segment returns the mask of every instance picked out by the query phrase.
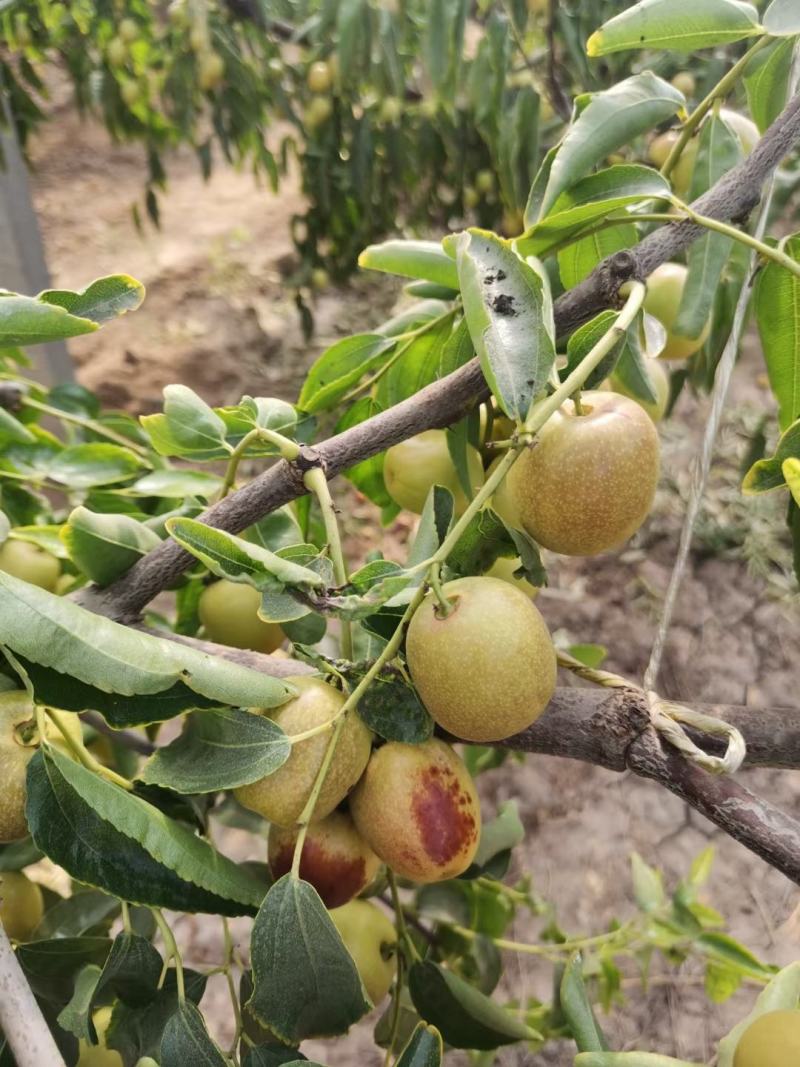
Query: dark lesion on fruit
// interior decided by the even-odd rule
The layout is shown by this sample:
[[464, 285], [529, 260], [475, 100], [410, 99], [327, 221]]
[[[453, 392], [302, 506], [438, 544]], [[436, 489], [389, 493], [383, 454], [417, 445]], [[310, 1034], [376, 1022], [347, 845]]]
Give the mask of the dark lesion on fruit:
[[514, 297], [507, 294], [497, 294], [491, 301], [491, 305], [493, 309], [497, 314], [507, 316], [515, 316], [517, 312], [514, 307]]
[[474, 838], [477, 831], [476, 822], [468, 796], [451, 773], [433, 765], [421, 777], [415, 790], [413, 806], [414, 818], [418, 828], [424, 850], [435, 863], [446, 864], [467, 847]]

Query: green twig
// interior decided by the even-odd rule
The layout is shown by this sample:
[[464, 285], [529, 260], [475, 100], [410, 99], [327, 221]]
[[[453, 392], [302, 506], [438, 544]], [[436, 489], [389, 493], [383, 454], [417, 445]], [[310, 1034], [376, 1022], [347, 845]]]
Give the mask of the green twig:
[[165, 964], [169, 958], [175, 963], [177, 991], [180, 1004], [184, 1004], [186, 999], [183, 966], [181, 957], [173, 934], [160, 909], [156, 908], [150, 908], [163, 939], [166, 951]]
[[406, 924], [403, 906], [400, 899], [396, 876], [391, 869], [387, 869], [387, 877], [392, 899], [392, 905], [395, 912], [398, 937], [408, 951], [412, 960], [420, 961], [421, 957], [410, 935]]
[[236, 988], [232, 973], [234, 947], [229, 924], [227, 918], [223, 916], [221, 918], [223, 929], [225, 960], [223, 969], [226, 979], [234, 1017], [235, 1029], [229, 1052], [232, 1058], [235, 1054], [243, 1028], [243, 1021]]
[[[325, 473], [320, 467], [314, 467], [306, 472], [303, 479], [305, 486], [317, 498], [322, 516], [329, 550], [334, 569], [334, 576], [337, 586], [342, 587], [347, 584], [348, 575], [335, 507]], [[341, 652], [343, 659], [352, 660], [352, 632], [349, 620], [340, 619], [341, 635]]]
[[105, 778], [129, 792], [133, 790], [133, 785], [130, 781], [111, 769], [102, 764], [89, 753], [85, 746], [70, 735], [63, 723], [60, 715], [68, 713], [59, 712], [46, 706], [44, 710], [59, 731], [68, 749], [78, 762], [91, 771]]
[[294, 850], [291, 873], [294, 878], [298, 878], [303, 848], [309, 825], [313, 817], [314, 811], [322, 788], [333, 758], [337, 744], [346, 721], [345, 713], [347, 709], [345, 704], [337, 714], [335, 721], [331, 720], [327, 725], [333, 724], [333, 731], [314, 782], [312, 789], [297, 822], [300, 827]]
[[249, 447], [255, 442], [261, 440], [269, 442], [277, 447], [282, 458], [291, 461], [295, 460], [300, 452], [300, 446], [289, 438], [272, 430], [260, 427], [256, 427], [245, 435], [231, 453], [219, 496], [220, 501], [225, 497], [234, 485], [239, 465]]
[[147, 448], [92, 419], [52, 406], [28, 396], [21, 396], [21, 403], [25, 406], [56, 418], [67, 423], [71, 423], [112, 441], [142, 456], [147, 456]]

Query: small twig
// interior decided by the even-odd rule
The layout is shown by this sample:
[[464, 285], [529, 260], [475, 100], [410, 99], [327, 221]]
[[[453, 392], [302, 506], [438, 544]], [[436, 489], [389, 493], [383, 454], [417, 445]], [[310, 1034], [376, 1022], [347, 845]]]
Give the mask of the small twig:
[[182, 960], [173, 934], [160, 909], [151, 907], [151, 912], [160, 931], [165, 945], [165, 966], [171, 959], [175, 965], [177, 991], [180, 1004], [184, 1004], [186, 999], [183, 966]]
[[[320, 467], [313, 467], [304, 474], [303, 480], [306, 487], [316, 497], [323, 520], [329, 550], [334, 570], [334, 578], [337, 586], [344, 587], [348, 581], [348, 572], [343, 550], [336, 511], [324, 470]], [[352, 660], [352, 628], [348, 619], [340, 619], [341, 655], [346, 660]]]
[[0, 925], [0, 1028], [19, 1067], [65, 1067], [64, 1061], [22, 970], [1, 922]]

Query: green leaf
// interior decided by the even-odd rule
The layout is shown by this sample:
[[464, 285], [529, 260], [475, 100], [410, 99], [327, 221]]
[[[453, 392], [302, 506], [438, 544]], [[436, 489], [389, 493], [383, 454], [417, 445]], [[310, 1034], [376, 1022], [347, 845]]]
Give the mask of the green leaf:
[[413, 395], [438, 378], [445, 350], [452, 332], [452, 318], [446, 317], [439, 321], [434, 320], [420, 335], [412, 339], [405, 350], [393, 364], [381, 380], [377, 392], [377, 400], [384, 407], [390, 407]]
[[64, 1005], [72, 994], [75, 976], [85, 966], [92, 963], [101, 967], [109, 953], [111, 942], [108, 938], [81, 936], [32, 941], [18, 946], [15, 954], [30, 985], [37, 997]]
[[442, 1036], [435, 1027], [420, 1023], [397, 1061], [396, 1067], [438, 1067], [442, 1064], [443, 1050]]
[[182, 734], [167, 746], [159, 748], [144, 766], [138, 777], [147, 784], [159, 785], [182, 794], [204, 793], [236, 787], [253, 782], [274, 772], [288, 759], [292, 747], [282, 729], [270, 719], [245, 710], [228, 708], [194, 712], [188, 717]]
[[[785, 429], [800, 416], [800, 278], [771, 260], [759, 273], [756, 283], [754, 299], [756, 317], [771, 387], [779, 406], [779, 420], [781, 429]], [[800, 234], [788, 238], [783, 250], [796, 261], [800, 263]]]
[[[790, 75], [795, 42], [790, 40], [777, 40], [753, 56], [746, 69], [743, 79], [749, 112], [762, 135], [784, 108], [787, 99]], [[800, 33], [800, 17], [798, 17], [798, 28], [795, 32]]]
[[628, 329], [614, 370], [614, 378], [633, 397], [651, 403], [656, 403], [658, 398], [648, 371], [648, 360], [642, 350], [641, 331], [642, 331], [641, 316], [638, 316]]
[[581, 957], [579, 953], [575, 953], [570, 958], [565, 967], [559, 990], [559, 1003], [569, 1025], [572, 1037], [576, 1044], [579, 1052], [608, 1050], [609, 1045], [596, 1019], [584, 984]]
[[18, 446], [9, 452], [11, 460], [23, 470], [29, 469], [32, 473], [47, 477], [74, 490], [86, 489], [127, 480], [140, 472], [144, 465], [142, 459], [127, 449], [107, 442], [75, 445], [58, 451], [49, 448]]
[[[0, 874], [4, 871], [18, 871], [29, 865], [37, 862], [43, 858], [43, 854], [37, 848], [29, 837], [20, 841], [0, 846]], [[12, 683], [11, 688], [15, 688]]]
[[140, 417], [140, 421], [154, 448], [160, 455], [185, 457], [197, 460], [226, 458], [232, 450], [226, 441], [226, 425], [223, 419], [195, 393], [184, 385], [169, 385], [164, 390], [164, 413]]
[[306, 411], [313, 412], [333, 408], [360, 379], [383, 362], [387, 352], [394, 346], [394, 340], [378, 334], [365, 333], [343, 338], [327, 349], [310, 368], [300, 393], [297, 406]]
[[589, 274], [602, 260], [616, 252], [633, 246], [639, 240], [636, 226], [632, 223], [624, 223], [603, 229], [580, 238], [558, 253], [558, 262], [560, 279], [565, 289], [573, 288]]
[[244, 531], [244, 535], [249, 541], [275, 552], [281, 549], [291, 547], [303, 541], [303, 536], [296, 518], [291, 508], [287, 506], [270, 513]]
[[792, 457], [785, 460], [782, 465], [782, 472], [787, 485], [796, 504], [800, 507], [800, 459]]
[[[167, 1023], [179, 1007], [176, 986], [175, 970], [171, 967], [167, 972], [163, 987], [148, 1003], [136, 1005], [119, 1002], [115, 1005], [110, 1025], [106, 1035], [107, 1044], [123, 1053], [125, 1063], [136, 1064], [141, 1056], [149, 1056], [160, 1059], [160, 1043]], [[185, 988], [187, 1001], [196, 1004], [200, 1001], [205, 988], [206, 976], [184, 967]], [[184, 1060], [186, 1067], [192, 1062], [188, 1058]]]
[[40, 293], [38, 299], [45, 303], [62, 308], [71, 315], [87, 319], [97, 324], [102, 324], [127, 312], [137, 309], [144, 300], [145, 290], [142, 284], [128, 275], [113, 275], [97, 279], [79, 293], [65, 290], [48, 290]]
[[683, 95], [670, 84], [648, 70], [625, 79], [606, 91], [593, 94], [585, 94], [576, 100], [576, 115], [564, 136], [551, 163], [544, 187], [537, 181], [531, 191], [525, 216], [526, 225], [530, 226], [548, 214], [562, 193], [587, 175], [593, 166], [619, 148], [630, 143], [637, 136], [665, 121], [681, 109], [685, 103]]
[[781, 1010], [796, 1010], [800, 999], [800, 962], [793, 962], [776, 974], [759, 995], [751, 1012], [744, 1018], [719, 1042], [717, 1067], [734, 1067], [734, 1056], [736, 1048], [743, 1033], [757, 1018], [769, 1012]]
[[[688, 271], [678, 315], [672, 331], [687, 337], [699, 337], [710, 315], [721, 276], [732, 247], [733, 239], [719, 233], [707, 232], [690, 246], [687, 257]], [[693, 202], [742, 160], [742, 150], [738, 137], [723, 119], [713, 114], [701, 127], [697, 155], [693, 169], [688, 200]]]
[[509, 862], [511, 850], [524, 840], [524, 828], [519, 816], [517, 800], [503, 802], [495, 819], [483, 822], [478, 848], [472, 863], [461, 877], [471, 879], [483, 875], [499, 878], [504, 874]]
[[0, 349], [18, 346], [30, 346], [70, 338], [98, 330], [98, 325], [90, 319], [71, 315], [62, 308], [42, 301], [38, 298], [19, 295], [0, 290]]
[[638, 906], [645, 912], [652, 912], [661, 906], [665, 901], [665, 897], [661, 872], [645, 863], [639, 854], [635, 852], [631, 854], [631, 866], [634, 894]]
[[586, 666], [595, 669], [601, 666], [608, 656], [608, 650], [605, 646], [594, 643], [579, 643], [577, 644], [571, 644], [568, 648], [569, 654]]
[[[563, 373], [563, 378], [572, 373], [613, 326], [618, 316], [615, 312], [607, 310], [601, 312], [588, 322], [579, 327], [569, 338], [567, 344], [567, 363]], [[606, 355], [585, 381], [584, 388], [592, 389], [604, 381], [615, 367], [624, 339], [620, 339], [613, 349]]]
[[511, 418], [525, 420], [534, 399], [545, 387], [555, 359], [554, 331], [549, 293], [546, 281], [540, 273], [521, 259], [498, 237], [485, 231], [469, 230], [459, 236], [456, 243], [456, 253], [466, 321], [486, 379], [503, 411]]
[[245, 581], [259, 589], [267, 585], [273, 585], [276, 580], [282, 584], [321, 589], [325, 583], [318, 574], [250, 541], [208, 526], [197, 520], [189, 518], [175, 518], [167, 521], [166, 526], [174, 540], [220, 577], [236, 581]]
[[117, 998], [134, 1007], [147, 1005], [156, 997], [163, 964], [162, 958], [151, 942], [139, 934], [122, 931], [114, 940], [98, 981], [95, 993], [95, 1002], [103, 991], [107, 989]]
[[689, 870], [688, 881], [691, 886], [695, 887], [699, 887], [705, 884], [710, 876], [715, 856], [715, 849], [713, 845], [709, 845], [698, 854], [693, 860]]
[[309, 1036], [342, 1034], [370, 1008], [355, 965], [314, 888], [306, 882], [285, 875], [270, 888], [256, 917], [252, 933], [251, 945], [254, 991], [248, 1005], [259, 1021], [287, 1043], [295, 1044]]
[[[382, 452], [359, 463], [343, 472], [355, 487], [374, 503], [384, 510], [389, 509], [396, 514], [399, 510], [390, 497], [386, 489], [383, 476], [385, 452]], [[372, 417], [383, 409], [376, 399], [370, 396], [365, 396], [358, 399], [342, 416], [336, 424], [335, 431], [338, 434]]]
[[740, 970], [715, 960], [711, 960], [707, 963], [704, 978], [704, 986], [705, 992], [710, 1001], [715, 1004], [724, 1003], [740, 988], [744, 976]]
[[459, 281], [454, 261], [447, 255], [439, 242], [415, 240], [389, 240], [382, 243], [368, 246], [361, 254], [358, 261], [360, 267], [432, 282], [454, 290], [459, 289]]
[[749, 495], [768, 491], [786, 486], [786, 476], [783, 468], [787, 460], [800, 458], [800, 419], [797, 419], [784, 431], [779, 440], [773, 456], [756, 461], [746, 474], [742, 484], [742, 492]]
[[35, 940], [41, 940], [58, 936], [64, 937], [81, 936], [87, 934], [106, 934], [114, 918], [118, 916], [121, 907], [118, 899], [98, 890], [81, 890], [49, 907], [35, 930]]
[[774, 974], [774, 968], [765, 965], [743, 945], [725, 933], [717, 932], [707, 932], [700, 935], [696, 941], [696, 946], [699, 951], [720, 960], [737, 969], [743, 974], [765, 980]]
[[616, 165], [584, 178], [560, 195], [547, 215], [528, 229], [518, 243], [524, 254], [545, 256], [552, 248], [591, 225], [626, 207], [648, 199], [668, 196], [670, 191], [669, 182], [655, 170], [641, 165]]
[[428, 740], [433, 734], [434, 723], [430, 715], [418, 699], [415, 691], [398, 677], [390, 680], [378, 679], [370, 686], [361, 698], [358, 705], [358, 715], [370, 729], [385, 739], [413, 744]]
[[786, 35], [790, 36], [800, 34], [800, 13], [794, 0], [772, 0], [765, 12], [763, 22], [765, 31], [771, 35], [778, 36]]
[[454, 973], [431, 961], [413, 963], [409, 976], [409, 988], [414, 1005], [422, 1018], [437, 1027], [446, 1043], [456, 1048], [487, 1050], [524, 1040], [535, 1040], [541, 1036], [535, 1031]]
[[[0, 572], [0, 643], [26, 659], [72, 677], [103, 692], [127, 696], [163, 694], [180, 682], [199, 695], [222, 704], [244, 707], [272, 707], [288, 700], [295, 690], [284, 682], [256, 671], [135, 630], [83, 609], [74, 603]], [[160, 721], [158, 714], [152, 719], [144, 706], [142, 722]]]
[[762, 33], [757, 8], [740, 0], [641, 0], [607, 22], [588, 39], [586, 46], [587, 55], [594, 57], [631, 49], [643, 50], [660, 48], [682, 52], [689, 52], [731, 43]]
[[129, 569], [140, 558], [161, 543], [160, 538], [142, 523], [125, 514], [97, 514], [82, 506], [73, 510], [62, 530], [61, 536], [72, 560], [82, 573], [101, 586], [107, 585]]
[[189, 1001], [178, 1007], [177, 1011], [167, 1021], [162, 1038], [160, 1061], [161, 1067], [185, 1067], [190, 1064], [194, 1067], [227, 1067], [229, 1061], [209, 1035], [202, 1016], [197, 1007]]
[[77, 974], [73, 996], [57, 1017], [58, 1025], [75, 1036], [96, 1044], [97, 1034], [91, 1019], [91, 1005], [102, 969], [94, 964], [88, 964]]
[[218, 491], [222, 484], [222, 477], [203, 471], [162, 469], [153, 471], [140, 478], [130, 487], [130, 491], [145, 496], [152, 496], [162, 498], [182, 498], [190, 496], [198, 496], [208, 499]]
[[15, 443], [35, 443], [37, 439], [34, 433], [4, 407], [0, 406], [0, 444]]
[[192, 912], [199, 911], [228, 915], [253, 914], [263, 895], [262, 885], [182, 825], [167, 818], [153, 806], [53, 750], [36, 752], [28, 767], [26, 814], [34, 841], [52, 861], [61, 865], [73, 877], [86, 885], [95, 886], [131, 902]]

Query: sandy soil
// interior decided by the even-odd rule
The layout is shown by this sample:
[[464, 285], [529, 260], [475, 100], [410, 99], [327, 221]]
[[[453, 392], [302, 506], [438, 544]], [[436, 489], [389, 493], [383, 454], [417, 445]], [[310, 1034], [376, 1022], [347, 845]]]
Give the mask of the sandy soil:
[[[163, 384], [184, 380], [211, 402], [229, 402], [245, 392], [293, 396], [311, 358], [331, 339], [379, 320], [393, 300], [391, 289], [362, 280], [316, 298], [317, 336], [306, 346], [282, 279], [290, 249], [287, 220], [302, 202], [288, 182], [277, 197], [255, 186], [250, 176], [223, 169], [204, 185], [191, 156], [179, 153], [171, 164], [171, 191], [162, 199], [163, 229], [139, 238], [130, 222], [130, 204], [140, 195], [143, 168], [136, 150], [109, 146], [104, 134], [64, 113], [34, 148], [34, 191], [55, 283], [76, 288], [105, 272], [124, 270], [142, 279], [149, 291], [142, 310], [72, 345], [80, 379], [110, 403], [145, 412], [157, 406]], [[506, 797], [517, 797], [529, 835], [517, 858], [518, 871], [529, 870], [540, 893], [557, 902], [559, 923], [573, 933], [598, 932], [613, 915], [624, 919], [632, 910], [627, 858], [633, 849], [663, 868], [668, 885], [686, 872], [690, 860], [711, 840], [718, 852], [708, 898], [728, 917], [731, 932], [769, 960], [780, 964], [798, 956], [798, 938], [788, 921], [799, 900], [795, 887], [661, 790], [636, 778], [546, 757], [530, 757], [524, 766], [506, 765], [481, 779], [487, 817]], [[736, 489], [738, 461], [745, 443], [741, 432], [769, 402], [756, 355], [750, 352], [737, 370], [731, 406], [698, 539], [685, 580], [665, 659], [661, 688], [668, 697], [736, 702], [798, 707], [796, 658], [800, 625], [784, 574], [788, 551], [773, 534], [781, 521], [770, 503], [743, 501]], [[552, 629], [573, 640], [601, 642], [609, 648], [609, 668], [638, 677], [647, 661], [674, 555], [691, 459], [704, 424], [706, 402], [686, 396], [665, 432], [664, 479], [656, 512], [642, 535], [623, 552], [591, 561], [554, 562], [540, 605]], [[701, 970], [691, 963], [676, 971], [658, 963], [649, 991], [627, 985], [628, 1005], [603, 1020], [615, 1048], [646, 1048], [689, 1059], [707, 1059], [714, 1042], [747, 1007], [755, 993], [747, 988], [722, 1007], [711, 1006], [702, 994]], [[353, 555], [381, 543], [391, 555], [408, 533], [407, 522], [383, 532], [370, 505], [357, 501], [347, 529]], [[345, 1043], [309, 1043], [306, 1054], [332, 1065], [381, 1063], [370, 1042], [371, 1020], [365, 1020]], [[185, 916], [177, 924], [191, 962], [216, 962], [222, 948], [218, 921]], [[799, 809], [800, 773], [763, 771], [744, 774], [746, 783], [794, 813]], [[551, 970], [528, 956], [508, 958], [508, 988], [518, 995], [549, 996]], [[513, 1048], [497, 1054], [497, 1064], [571, 1065], [574, 1052], [566, 1043], [536, 1056]], [[218, 1034], [230, 1033], [230, 1013], [223, 985], [213, 981], [204, 1004]], [[227, 831], [223, 848], [237, 857], [263, 858], [264, 843], [237, 831]], [[536, 939], [539, 924], [520, 920], [513, 933], [520, 938]], [[236, 934], [246, 946], [247, 923], [238, 923]]]

